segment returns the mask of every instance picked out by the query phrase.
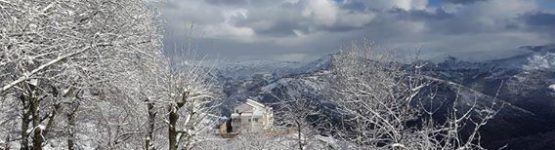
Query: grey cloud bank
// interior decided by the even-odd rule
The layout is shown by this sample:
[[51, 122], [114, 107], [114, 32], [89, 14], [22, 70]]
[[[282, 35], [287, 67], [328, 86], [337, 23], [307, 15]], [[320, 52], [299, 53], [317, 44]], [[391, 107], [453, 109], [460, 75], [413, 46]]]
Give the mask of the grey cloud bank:
[[451, 55], [472, 60], [489, 59], [519, 53], [518, 47], [532, 45], [543, 45], [555, 43], [555, 8], [543, 6], [547, 3], [555, 3], [541, 0], [449, 0], [443, 1], [429, 0], [174, 0], [167, 3], [163, 13], [167, 21], [166, 30], [166, 49], [181, 49], [185, 43], [193, 43], [193, 47], [208, 56], [225, 57], [231, 59], [270, 59], [284, 61], [307, 61], [337, 51], [343, 46], [354, 40], [367, 39], [376, 43], [384, 48], [399, 51], [420, 50], [426, 58], [434, 59]]

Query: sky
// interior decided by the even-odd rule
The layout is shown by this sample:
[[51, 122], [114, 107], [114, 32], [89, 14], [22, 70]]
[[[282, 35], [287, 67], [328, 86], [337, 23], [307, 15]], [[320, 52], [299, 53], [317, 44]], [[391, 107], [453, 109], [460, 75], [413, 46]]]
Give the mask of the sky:
[[413, 55], [418, 54], [427, 59], [440, 59], [450, 55], [468, 60], [482, 60], [506, 57], [524, 52], [519, 47], [555, 44], [555, 0], [170, 0], [164, 7], [162, 14], [165, 19], [165, 50], [195, 49], [199, 53], [211, 58], [222, 58], [233, 60], [310, 61], [345, 48], [354, 42], [367, 41], [373, 44], [376, 49], [385, 50], [404, 55]]

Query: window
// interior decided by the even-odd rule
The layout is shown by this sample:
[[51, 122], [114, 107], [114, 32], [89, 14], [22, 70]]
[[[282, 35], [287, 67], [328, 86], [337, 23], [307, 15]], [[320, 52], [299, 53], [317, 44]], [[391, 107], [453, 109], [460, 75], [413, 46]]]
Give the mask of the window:
[[254, 122], [258, 122], [258, 118], [254, 118]]

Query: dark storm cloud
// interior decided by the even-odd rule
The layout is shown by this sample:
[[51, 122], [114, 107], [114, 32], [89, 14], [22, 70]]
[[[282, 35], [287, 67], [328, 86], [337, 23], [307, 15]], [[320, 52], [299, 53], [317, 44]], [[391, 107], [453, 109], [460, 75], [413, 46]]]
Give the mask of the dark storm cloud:
[[542, 12], [535, 12], [537, 13], [532, 13], [524, 15], [523, 18], [526, 22], [528, 25], [535, 26], [549, 27], [553, 29], [555, 29], [555, 14]]
[[[505, 53], [509, 50], [525, 45], [541, 45], [555, 42], [551, 36], [555, 20], [551, 10], [543, 10], [536, 0], [451, 0], [447, 3], [436, 3], [424, 0], [266, 0], [177, 0], [171, 2], [163, 14], [168, 18], [167, 32], [178, 35], [168, 37], [174, 44], [189, 38], [186, 34], [193, 34], [198, 49], [209, 55], [220, 55], [229, 57], [276, 58], [282, 59], [292, 55], [291, 60], [303, 60], [303, 58], [313, 58], [333, 52], [350, 41], [364, 38], [374, 41], [378, 44], [391, 49], [409, 49], [422, 48], [428, 57], [439, 57], [450, 54], [474, 54], [478, 52], [491, 53]], [[194, 24], [194, 31], [189, 31], [188, 24]]]
[[515, 27], [524, 28], [531, 31], [540, 33], [544, 35], [549, 38], [555, 38], [555, 14], [553, 13], [537, 12], [533, 12], [535, 13], [530, 13], [523, 15], [520, 19], [525, 23], [525, 27], [515, 25]]

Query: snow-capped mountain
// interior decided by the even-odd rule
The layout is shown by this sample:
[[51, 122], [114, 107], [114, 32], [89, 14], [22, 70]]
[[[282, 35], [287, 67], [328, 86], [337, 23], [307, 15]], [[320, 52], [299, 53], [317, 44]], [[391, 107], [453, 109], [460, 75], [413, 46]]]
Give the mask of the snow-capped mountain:
[[[438, 95], [446, 97], [478, 97], [478, 101], [483, 105], [491, 104], [494, 99], [506, 104], [496, 119], [492, 120], [483, 130], [483, 136], [485, 141], [493, 144], [485, 145], [493, 148], [503, 146], [494, 144], [498, 141], [504, 141], [521, 137], [528, 137], [555, 129], [555, 89], [555, 71], [553, 67], [555, 63], [555, 46], [542, 46], [540, 47], [522, 47], [529, 52], [520, 55], [507, 58], [480, 62], [472, 62], [462, 61], [452, 57], [448, 58], [444, 61], [439, 63], [426, 62], [419, 68], [423, 70], [423, 75], [436, 80], [433, 88], [441, 89]], [[309, 95], [310, 99], [318, 102], [320, 108], [333, 118], [334, 113], [334, 104], [329, 101], [329, 97], [325, 94], [331, 82], [329, 77], [333, 74], [330, 70], [334, 55], [327, 55], [322, 58], [306, 64], [296, 63], [268, 63], [260, 65], [251, 65], [231, 67], [234, 72], [244, 71], [245, 75], [253, 74], [254, 70], [262, 70], [266, 69], [266, 71], [260, 71], [253, 76], [225, 80], [227, 93], [231, 100], [230, 105], [236, 104], [248, 97], [255, 98], [264, 103], [270, 104], [278, 102], [287, 94], [288, 89], [304, 89], [305, 95]], [[518, 130], [523, 128], [530, 129], [526, 131]], [[452, 103], [449, 105], [461, 105]]]

